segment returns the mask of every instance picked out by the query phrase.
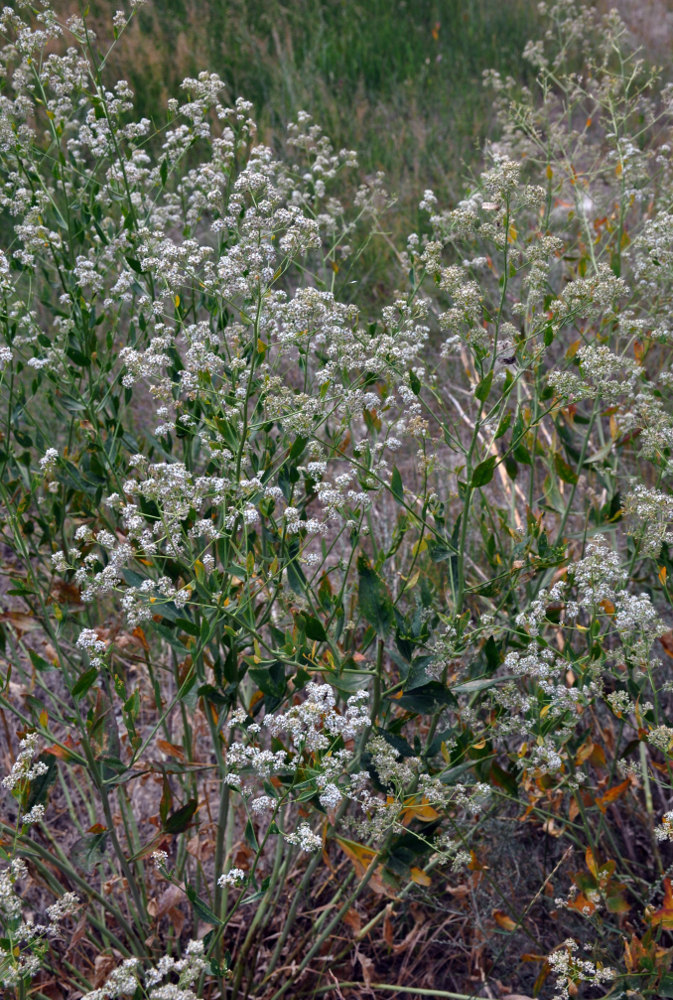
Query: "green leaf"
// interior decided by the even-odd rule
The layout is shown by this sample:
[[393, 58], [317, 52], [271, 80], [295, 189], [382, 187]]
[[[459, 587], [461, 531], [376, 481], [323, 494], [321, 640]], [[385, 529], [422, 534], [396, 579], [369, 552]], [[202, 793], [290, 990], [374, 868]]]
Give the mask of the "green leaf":
[[200, 634], [200, 630], [198, 626], [186, 618], [177, 618], [175, 622], [177, 628], [191, 636], [199, 638]]
[[54, 669], [55, 665], [47, 661], [41, 657], [34, 651], [29, 649], [28, 654], [32, 663], [36, 670], [43, 672]]
[[287, 685], [286, 681], [284, 664], [278, 659], [267, 668], [259, 667], [250, 668], [248, 674], [262, 692], [272, 698], [281, 699], [285, 693]]
[[171, 814], [164, 823], [164, 832], [173, 834], [177, 834], [183, 832], [189, 824], [198, 806], [198, 799], [192, 798], [183, 806]]
[[404, 493], [401, 475], [397, 467], [393, 465], [393, 470], [391, 480], [391, 491], [393, 496], [397, 503], [403, 505], [404, 501]]
[[308, 438], [300, 436], [295, 439], [289, 453], [289, 458], [293, 461], [299, 458], [303, 452], [308, 442]]
[[474, 394], [477, 399], [482, 402], [485, 402], [489, 394], [493, 380], [493, 369], [491, 369], [484, 378], [480, 381], [475, 390]]
[[554, 463], [556, 471], [559, 476], [563, 481], [572, 485], [576, 484], [578, 481], [578, 475], [566, 461], [561, 456], [557, 451], [554, 455]]
[[471, 482], [472, 488], [479, 488], [485, 485], [491, 481], [493, 477], [498, 456], [492, 455], [489, 458], [478, 464], [472, 473]]
[[409, 371], [409, 383], [412, 390], [417, 397], [420, 393], [421, 387], [421, 383], [419, 379], [413, 371]]
[[302, 617], [305, 628], [306, 635], [311, 641], [323, 642], [327, 640], [327, 634], [322, 624], [317, 618], [304, 613]]
[[57, 773], [57, 761], [54, 755], [45, 753], [41, 753], [37, 758], [37, 762], [46, 765], [47, 769], [44, 773], [38, 775], [31, 780], [29, 794], [26, 806], [26, 811], [29, 811], [34, 805], [43, 804], [46, 800], [48, 789], [54, 783]]
[[259, 845], [251, 821], [248, 820], [245, 828], [244, 835], [246, 842], [253, 851], [258, 852], [259, 850]]
[[512, 419], [512, 412], [511, 410], [505, 413], [500, 422], [497, 429], [494, 440], [498, 439], [504, 435], [509, 427]]
[[288, 561], [286, 568], [288, 583], [290, 587], [295, 593], [300, 594], [304, 593], [307, 582], [305, 574], [296, 560]]
[[214, 925], [219, 926], [221, 922], [217, 916], [199, 897], [193, 886], [186, 885], [185, 892], [195, 911], [204, 922]]
[[81, 699], [87, 693], [98, 677], [98, 672], [97, 668], [93, 667], [82, 674], [72, 687], [71, 692], [72, 697], [76, 700]]
[[364, 619], [375, 628], [380, 637], [389, 634], [394, 623], [394, 610], [392, 601], [384, 582], [372, 567], [365, 555], [361, 554], [357, 560], [357, 565], [359, 577], [359, 589], [358, 593], [359, 609]]
[[78, 839], [69, 849], [69, 858], [76, 866], [88, 873], [92, 872], [94, 868], [105, 860], [108, 831], [100, 833], [89, 834]]
[[455, 706], [457, 702], [453, 694], [438, 681], [433, 681], [409, 692], [404, 692], [401, 698], [396, 699], [395, 704], [421, 714], [433, 714], [440, 709], [447, 706]]

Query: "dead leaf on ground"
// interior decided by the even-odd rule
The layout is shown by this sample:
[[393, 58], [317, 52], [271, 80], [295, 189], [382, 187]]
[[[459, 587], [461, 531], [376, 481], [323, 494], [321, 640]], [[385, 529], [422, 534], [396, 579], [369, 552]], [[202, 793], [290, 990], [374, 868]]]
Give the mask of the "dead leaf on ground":
[[362, 921], [360, 915], [354, 908], [350, 908], [342, 919], [344, 924], [345, 924], [349, 927], [357, 934], [360, 930], [362, 925]]
[[362, 971], [363, 979], [366, 986], [371, 986], [375, 972], [374, 962], [367, 956], [362, 954], [359, 948], [356, 951], [356, 956], [360, 964]]
[[94, 989], [100, 988], [106, 981], [111, 972], [117, 967], [121, 959], [121, 955], [100, 954], [95, 958], [94, 965], [94, 972], [93, 985]]

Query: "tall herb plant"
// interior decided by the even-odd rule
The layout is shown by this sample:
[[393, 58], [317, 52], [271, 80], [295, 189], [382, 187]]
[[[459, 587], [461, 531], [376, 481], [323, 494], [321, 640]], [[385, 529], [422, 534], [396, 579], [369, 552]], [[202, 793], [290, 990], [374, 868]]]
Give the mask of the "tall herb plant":
[[[108, 56], [79, 16], [62, 24], [48, 7], [4, 8], [0, 109], [2, 410], [0, 488], [4, 566], [2, 718], [8, 761], [0, 849], [0, 978], [7, 995], [174, 998], [313, 996], [355, 988], [353, 960], [368, 990], [463, 998], [503, 984], [548, 996], [673, 996], [669, 932], [673, 927], [670, 683], [671, 462], [671, 91], [638, 59], [620, 22], [564, 0], [550, 7], [548, 37], [525, 50], [538, 72], [538, 91], [514, 102], [498, 73], [489, 74], [504, 132], [472, 190], [453, 208], [427, 190], [421, 204], [428, 224], [396, 251], [399, 291], [372, 316], [351, 304], [362, 246], [385, 237], [385, 213], [393, 210], [381, 177], [364, 184], [351, 205], [339, 200], [342, 175], [357, 168], [355, 153], [336, 150], [306, 114], [289, 125], [285, 160], [258, 142], [247, 102], [223, 105], [221, 80], [209, 73], [185, 80], [157, 132], [134, 116], [130, 87], [106, 78]], [[426, 963], [407, 986], [411, 959], [398, 957], [422, 937]], [[122, 44], [128, 18], [116, 15], [113, 44]]]

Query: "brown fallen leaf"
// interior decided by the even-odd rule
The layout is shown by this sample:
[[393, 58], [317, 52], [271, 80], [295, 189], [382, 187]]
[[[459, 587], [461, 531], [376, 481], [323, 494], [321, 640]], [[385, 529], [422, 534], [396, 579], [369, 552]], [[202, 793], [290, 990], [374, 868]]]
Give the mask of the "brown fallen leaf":
[[518, 926], [515, 920], [504, 911], [496, 909], [492, 914], [493, 917], [500, 928], [507, 931], [514, 931]]
[[356, 933], [360, 931], [362, 925], [362, 921], [359, 913], [355, 909], [351, 907], [343, 917], [342, 921]]
[[665, 653], [669, 656], [673, 658], [673, 630], [670, 630], [659, 637], [659, 641], [663, 648]]

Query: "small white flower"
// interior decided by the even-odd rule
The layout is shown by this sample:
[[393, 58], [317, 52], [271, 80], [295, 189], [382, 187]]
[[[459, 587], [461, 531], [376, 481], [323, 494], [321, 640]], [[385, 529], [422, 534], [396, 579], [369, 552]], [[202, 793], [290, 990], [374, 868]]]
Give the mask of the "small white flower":
[[228, 872], [221, 875], [218, 879], [218, 886], [224, 888], [230, 886], [240, 886], [246, 881], [247, 877], [246, 872], [238, 868], [231, 868]]
[[45, 475], [52, 473], [58, 459], [58, 451], [54, 448], [49, 448], [40, 460], [40, 468]]
[[300, 847], [303, 852], [310, 853], [321, 848], [322, 844], [322, 838], [314, 833], [306, 822], [300, 824], [297, 830], [291, 834], [285, 834], [285, 840], [290, 843]]
[[168, 859], [168, 855], [166, 851], [160, 850], [152, 852], [151, 858], [157, 871], [161, 871], [166, 866]]
[[74, 914], [80, 902], [79, 898], [75, 893], [67, 892], [58, 900], [53, 904], [47, 908], [47, 913], [52, 923], [58, 923], [66, 917]]
[[45, 806], [41, 804], [35, 804], [22, 818], [22, 823], [28, 825], [42, 821], [45, 813]]

